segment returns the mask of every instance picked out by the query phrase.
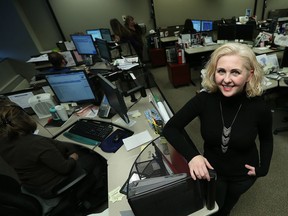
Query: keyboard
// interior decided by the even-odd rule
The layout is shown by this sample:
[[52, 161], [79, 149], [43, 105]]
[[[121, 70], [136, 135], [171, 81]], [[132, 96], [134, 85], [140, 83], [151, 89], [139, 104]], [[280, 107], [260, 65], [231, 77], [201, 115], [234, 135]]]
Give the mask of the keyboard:
[[113, 131], [113, 125], [112, 125], [109, 123], [93, 120], [81, 120], [77, 122], [76, 122], [74, 126], [69, 130], [69, 132], [77, 135], [101, 142], [102, 141]]

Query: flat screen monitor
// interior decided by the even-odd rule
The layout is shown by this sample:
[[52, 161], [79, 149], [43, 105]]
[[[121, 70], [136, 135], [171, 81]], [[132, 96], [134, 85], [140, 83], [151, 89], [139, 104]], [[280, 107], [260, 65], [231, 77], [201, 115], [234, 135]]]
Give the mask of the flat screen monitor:
[[107, 40], [105, 41], [111, 42], [112, 40], [110, 29], [103, 29], [105, 28], [101, 29], [100, 28], [101, 34], [102, 39]]
[[45, 77], [55, 96], [59, 103], [63, 103], [74, 102], [78, 104], [86, 103], [89, 102], [94, 103], [96, 100], [95, 94], [91, 84], [90, 83], [85, 71], [84, 70], [81, 70], [77, 71], [71, 71], [63, 73], [54, 73], [46, 74]]
[[96, 39], [96, 43], [100, 57], [103, 60], [107, 63], [111, 63], [112, 61], [111, 53], [109, 47], [108, 42], [106, 40], [100, 39]]
[[108, 100], [109, 104], [113, 110], [114, 111], [128, 124], [130, 122], [129, 119], [127, 112], [128, 112], [127, 106], [126, 106], [122, 92], [110, 81], [106, 78], [100, 74], [98, 74], [98, 75], [100, 82], [101, 87], [104, 93]]
[[99, 29], [89, 29], [91, 30], [86, 30], [86, 33], [92, 36], [92, 37], [95, 42], [97, 38], [102, 39], [102, 37], [101, 30]]
[[198, 32], [201, 32], [201, 20], [192, 20], [193, 25], [194, 29]]
[[80, 55], [97, 55], [97, 51], [93, 41], [92, 36], [88, 34], [84, 35], [80, 35], [76, 34], [74, 35], [70, 35], [71, 38], [74, 44], [76, 49]]
[[235, 40], [235, 25], [220, 25], [218, 26], [217, 35], [217, 40]]
[[213, 21], [209, 20], [202, 20], [201, 23], [201, 31], [205, 32], [206, 31], [212, 31], [213, 29]]
[[254, 41], [254, 31], [255, 27], [254, 25], [244, 24], [236, 24], [235, 27], [235, 39], [242, 39], [248, 41]]

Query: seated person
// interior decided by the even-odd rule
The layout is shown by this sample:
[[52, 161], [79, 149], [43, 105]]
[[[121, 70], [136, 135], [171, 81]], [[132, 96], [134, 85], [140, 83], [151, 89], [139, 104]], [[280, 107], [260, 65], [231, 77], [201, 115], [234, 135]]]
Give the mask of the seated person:
[[186, 19], [184, 25], [183, 30], [182, 28], [181, 34], [194, 34], [198, 32], [195, 30], [191, 19]]
[[67, 63], [67, 62], [63, 55], [58, 52], [52, 52], [48, 54], [48, 59], [50, 63], [54, 66], [47, 71], [54, 72], [63, 72], [70, 71], [70, 68], [66, 67]]
[[[62, 142], [49, 138], [34, 134], [34, 132], [37, 128], [37, 125], [33, 118], [24, 112], [21, 107], [5, 99], [0, 99], [0, 155], [16, 172], [23, 187], [29, 192], [45, 199], [54, 198], [53, 188], [72, 175], [76, 167], [80, 167], [86, 171], [87, 175], [71, 190], [66, 192], [73, 201], [81, 198], [88, 191], [93, 193], [97, 189], [105, 190], [107, 195], [107, 164], [105, 159], [92, 150], [66, 142]], [[103, 193], [99, 198], [96, 193], [92, 195], [98, 199], [103, 199]]]

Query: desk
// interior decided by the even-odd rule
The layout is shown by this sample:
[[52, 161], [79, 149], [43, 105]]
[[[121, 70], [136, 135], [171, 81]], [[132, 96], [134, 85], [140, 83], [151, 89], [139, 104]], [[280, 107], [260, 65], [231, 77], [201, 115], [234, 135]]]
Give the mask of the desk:
[[194, 54], [196, 54], [208, 52], [212, 52], [222, 45], [223, 44], [214, 44], [216, 45], [205, 46], [193, 47], [185, 48], [185, 53], [189, 55]]
[[163, 43], [175, 42], [178, 41], [178, 36], [172, 36], [168, 37], [164, 37], [160, 38], [160, 42]]
[[[191, 54], [195, 54], [207, 52], [212, 52], [222, 45], [224, 44], [216, 44], [214, 45], [204, 46], [194, 47], [190, 47], [185, 49], [185, 53], [189, 55]], [[265, 48], [259, 47], [254, 47], [252, 48], [253, 52], [257, 55], [266, 54], [277, 52], [283, 52], [283, 50], [273, 49], [268, 48], [264, 47]]]
[[[98, 147], [94, 148], [94, 146], [86, 145], [75, 142], [71, 140], [60, 134], [56, 140], [73, 142], [77, 144], [83, 145], [95, 151], [107, 159], [108, 169], [108, 192], [109, 192], [120, 186], [120, 188], [124, 184], [128, 177], [133, 164], [136, 158], [141, 150], [141, 146], [133, 149], [127, 152], [124, 145], [115, 153], [108, 153], [104, 152]], [[149, 101], [148, 97], [143, 98], [128, 111], [133, 111], [137, 110], [141, 113], [140, 117], [134, 119], [130, 117], [130, 119], [135, 121], [135, 124], [128, 129], [133, 130], [136, 134], [145, 130], [148, 130], [153, 139], [159, 136], [154, 132], [149, 125], [144, 113], [145, 110], [153, 108]], [[68, 121], [62, 127], [58, 128], [43, 128], [43, 126], [47, 120], [43, 119], [37, 121], [40, 126], [40, 134], [45, 136], [51, 137], [59, 133], [64, 131], [80, 117], [74, 115], [68, 119]], [[124, 196], [122, 200], [114, 203], [113, 204], [110, 200], [108, 204], [109, 208], [109, 215], [114, 216], [119, 216], [124, 211], [128, 211], [132, 213], [131, 209], [125, 196]], [[218, 210], [217, 204], [214, 209], [210, 211], [206, 209], [206, 207], [192, 214], [193, 216], [197, 216], [208, 215]], [[146, 89], [148, 95], [152, 93], [158, 96], [161, 100], [161, 95], [157, 88]], [[116, 115], [111, 119], [106, 121], [115, 123], [119, 117]], [[129, 97], [125, 98], [128, 107], [132, 104]]]

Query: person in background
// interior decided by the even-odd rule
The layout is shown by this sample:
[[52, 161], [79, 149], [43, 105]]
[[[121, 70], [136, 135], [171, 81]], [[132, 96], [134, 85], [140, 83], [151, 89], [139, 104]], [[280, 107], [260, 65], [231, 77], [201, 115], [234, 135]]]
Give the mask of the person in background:
[[125, 43], [129, 43], [134, 49], [139, 58], [142, 59], [143, 55], [143, 48], [141, 48], [141, 45], [133, 33], [127, 28], [123, 25], [122, 25], [118, 19], [114, 18], [110, 20], [110, 25], [112, 30], [114, 34], [115, 42]]
[[[214, 169], [217, 174], [216, 201], [219, 207], [219, 211], [215, 215], [223, 216], [228, 215], [239, 199], [255, 182], [257, 178], [267, 175], [269, 168], [273, 150], [272, 119], [271, 110], [261, 95], [263, 90], [261, 84], [263, 77], [263, 70], [261, 66], [257, 61], [254, 52], [246, 45], [238, 43], [228, 43], [223, 45], [214, 51], [206, 65], [206, 70], [202, 82], [203, 90], [189, 101], [168, 121], [163, 130], [163, 133], [166, 138], [187, 160], [191, 176], [194, 180], [199, 179], [205, 179], [210, 180], [209, 169]], [[201, 125], [201, 133], [204, 143], [204, 151], [201, 155], [192, 140], [187, 141], [183, 135], [184, 128], [193, 120], [198, 117]], [[259, 141], [259, 149], [255, 141]]]
[[127, 28], [125, 28], [119, 20], [115, 18], [114, 18], [110, 20], [110, 25], [112, 30], [114, 34], [114, 38], [115, 42], [127, 42], [131, 38], [131, 34]]
[[[73, 192], [69, 193], [69, 199], [73, 200], [84, 196], [87, 191], [92, 192], [94, 188], [102, 187], [107, 189], [107, 184], [106, 173], [107, 165], [106, 160], [96, 153], [91, 150], [66, 142], [62, 142], [49, 138], [34, 134], [34, 132], [37, 128], [36, 122], [19, 106], [9, 100], [1, 99], [0, 104], [0, 155], [16, 172], [23, 187], [29, 192], [45, 199], [54, 197], [53, 188], [62, 183], [77, 171], [76, 168], [79, 167], [85, 170], [87, 174], [85, 178], [77, 186], [73, 188]], [[94, 194], [93, 196], [100, 198]]]
[[58, 52], [50, 52], [52, 53], [48, 53], [48, 61], [52, 64], [52, 68], [51, 68], [47, 71], [52, 72], [65, 72], [70, 71], [70, 68], [66, 67], [67, 63], [67, 62], [63, 55]]
[[186, 19], [184, 25], [183, 30], [182, 28], [181, 34], [196, 34], [197, 32], [194, 28], [193, 24], [191, 19]]
[[130, 31], [132, 35], [135, 40], [135, 47], [134, 47], [136, 52], [140, 59], [143, 59], [143, 49], [144, 45], [143, 38], [143, 33], [142, 29], [135, 21], [133, 17], [129, 15], [130, 16], [126, 16], [124, 24], [126, 28]]

